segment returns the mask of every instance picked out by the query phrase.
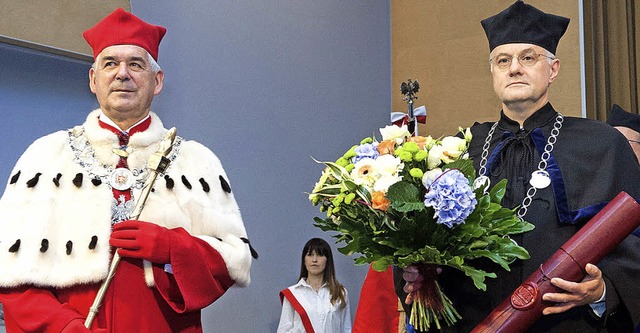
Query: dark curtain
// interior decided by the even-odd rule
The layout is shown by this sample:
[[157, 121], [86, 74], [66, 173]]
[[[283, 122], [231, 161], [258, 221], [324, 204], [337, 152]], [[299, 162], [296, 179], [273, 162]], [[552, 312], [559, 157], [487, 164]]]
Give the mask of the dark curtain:
[[588, 118], [605, 121], [608, 112], [613, 103], [617, 104], [627, 111], [634, 113], [639, 113], [640, 95], [638, 90], [640, 85], [638, 70], [640, 66], [640, 49], [638, 43], [640, 35], [640, 26], [636, 20], [640, 12], [640, 1], [630, 0], [584, 0], [585, 59], [586, 69], [586, 106]]

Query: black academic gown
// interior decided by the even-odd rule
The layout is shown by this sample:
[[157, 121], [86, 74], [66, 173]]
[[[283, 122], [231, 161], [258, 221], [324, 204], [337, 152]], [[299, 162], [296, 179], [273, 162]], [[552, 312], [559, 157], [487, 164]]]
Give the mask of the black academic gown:
[[[483, 292], [475, 288], [470, 278], [457, 270], [445, 269], [439, 281], [463, 318], [456, 326], [444, 329], [443, 332], [469, 332], [497, 306], [601, 208], [621, 191], [625, 191], [635, 198], [640, 198], [640, 167], [627, 141], [618, 131], [603, 123], [581, 118], [565, 117], [551, 155], [547, 169], [551, 175], [552, 185], [537, 191], [524, 219], [535, 225], [535, 229], [513, 238], [528, 250], [531, 256], [529, 260], [514, 262], [510, 273], [490, 262], [475, 262], [479, 266], [498, 273], [497, 279], [487, 279], [487, 291]], [[631, 332], [640, 319], [640, 238], [632, 235], [598, 265], [604, 274], [607, 288], [606, 300], [607, 310], [601, 319], [596, 317], [588, 305], [570, 310], [562, 314], [544, 316], [528, 332]], [[512, 208], [520, 205], [526, 193], [531, 172], [536, 170], [548, 138], [554, 125], [557, 113], [548, 103], [525, 121], [523, 130], [503, 113], [491, 141], [487, 174], [493, 184], [504, 178], [509, 179], [503, 204]], [[493, 123], [475, 123], [471, 129], [473, 136], [469, 151], [477, 171], [480, 164], [483, 145]], [[396, 289], [402, 299], [400, 270], [396, 270]]]

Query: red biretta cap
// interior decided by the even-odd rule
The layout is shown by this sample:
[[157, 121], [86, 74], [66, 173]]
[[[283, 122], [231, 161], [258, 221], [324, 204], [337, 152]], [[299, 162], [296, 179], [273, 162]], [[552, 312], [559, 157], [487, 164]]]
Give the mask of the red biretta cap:
[[148, 51], [157, 62], [159, 45], [166, 32], [166, 28], [150, 24], [144, 21], [130, 13], [119, 8], [104, 18], [93, 27], [83, 32], [83, 36], [93, 50], [94, 60], [101, 51], [110, 46], [115, 45], [134, 45], [139, 46]]

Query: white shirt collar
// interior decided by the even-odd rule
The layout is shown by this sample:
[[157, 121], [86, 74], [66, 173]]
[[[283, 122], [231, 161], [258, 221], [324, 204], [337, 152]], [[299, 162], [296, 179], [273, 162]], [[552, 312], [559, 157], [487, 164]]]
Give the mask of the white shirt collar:
[[[301, 278], [299, 282], [295, 285], [293, 286], [296, 287], [300, 286], [303, 287], [307, 287], [313, 289], [313, 287], [307, 282], [305, 278]], [[329, 285], [325, 282], [320, 288], [321, 289], [326, 286], [328, 286]]]

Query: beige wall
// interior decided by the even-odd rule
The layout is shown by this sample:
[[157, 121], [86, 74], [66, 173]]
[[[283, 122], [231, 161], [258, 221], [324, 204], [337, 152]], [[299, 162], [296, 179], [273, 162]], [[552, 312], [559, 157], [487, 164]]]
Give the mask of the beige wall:
[[[501, 106], [494, 94], [489, 69], [489, 47], [480, 21], [499, 12], [512, 4], [513, 0], [391, 0], [392, 48], [392, 111], [406, 111], [407, 107], [399, 88], [401, 83], [409, 79], [418, 80], [421, 86], [415, 106], [425, 105], [427, 109], [427, 124], [420, 127], [420, 135], [429, 134], [435, 136], [456, 134], [458, 126], [468, 127], [476, 121], [492, 121], [497, 120]], [[567, 32], [561, 40], [556, 55], [561, 61], [560, 75], [550, 89], [550, 99], [556, 109], [566, 115], [581, 116], [578, 0], [529, 0], [525, 1], [546, 12], [571, 18]]]
[[93, 25], [118, 7], [130, 11], [130, 0], [18, 0], [0, 0], [0, 34], [3, 42], [16, 43], [22, 41], [80, 54], [91, 55], [91, 50], [82, 37], [82, 32]]

